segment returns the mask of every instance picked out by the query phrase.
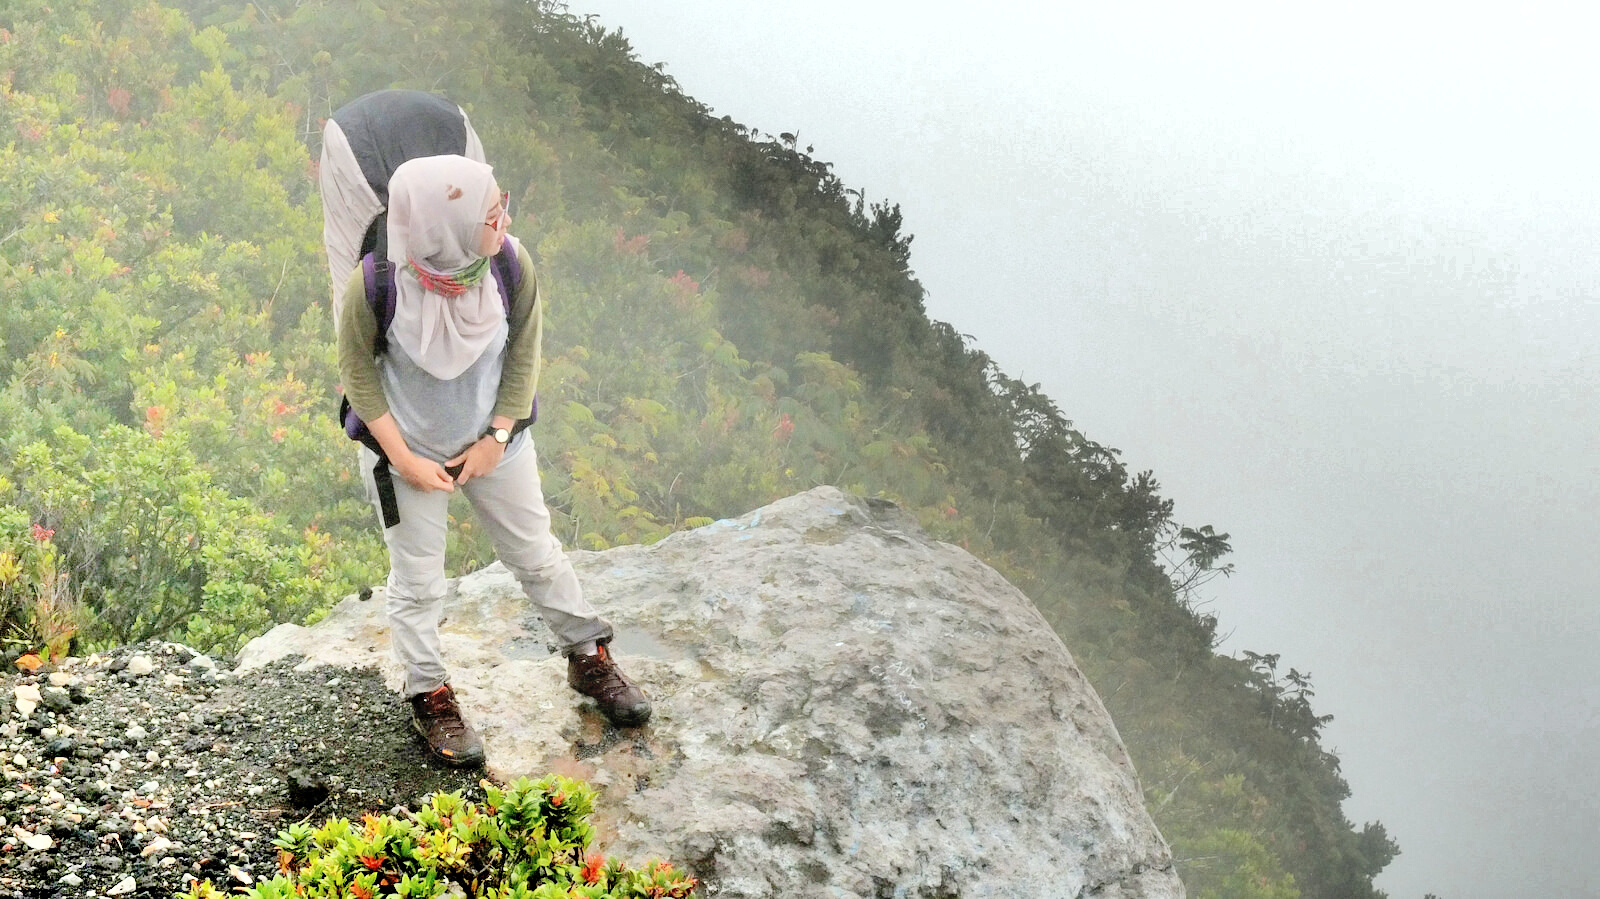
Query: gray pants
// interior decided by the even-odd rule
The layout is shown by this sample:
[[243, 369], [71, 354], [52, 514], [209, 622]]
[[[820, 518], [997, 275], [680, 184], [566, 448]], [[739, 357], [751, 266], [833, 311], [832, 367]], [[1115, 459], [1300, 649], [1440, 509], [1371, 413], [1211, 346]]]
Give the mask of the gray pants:
[[[512, 572], [566, 652], [590, 640], [609, 641], [613, 630], [585, 600], [574, 571], [551, 527], [551, 519], [544, 501], [532, 438], [525, 432], [514, 439], [500, 465], [491, 474], [470, 480], [461, 490], [466, 495], [492, 541], [498, 558]], [[392, 565], [387, 581], [386, 607], [394, 656], [405, 670], [404, 696], [409, 697], [435, 689], [449, 680], [441, 654], [439, 628], [446, 592], [445, 555], [449, 494], [441, 491], [423, 492], [411, 487], [396, 473], [393, 478], [401, 520], [383, 532]], [[363, 446], [360, 463], [369, 498], [378, 505], [372, 470], [378, 457]]]

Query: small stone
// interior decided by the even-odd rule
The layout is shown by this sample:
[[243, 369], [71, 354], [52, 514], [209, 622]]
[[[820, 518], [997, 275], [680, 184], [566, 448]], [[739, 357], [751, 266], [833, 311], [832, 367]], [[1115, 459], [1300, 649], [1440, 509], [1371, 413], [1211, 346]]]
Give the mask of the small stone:
[[59, 882], [64, 885], [70, 887], [79, 887], [83, 882], [82, 878], [76, 873], [70, 872], [61, 877]]
[[136, 881], [131, 875], [125, 877], [116, 884], [107, 890], [106, 894], [110, 896], [122, 895], [130, 893], [136, 889]]
[[48, 834], [36, 834], [19, 827], [13, 829], [13, 834], [25, 845], [32, 849], [39, 850], [47, 850], [53, 846], [54, 841]]
[[163, 836], [157, 836], [147, 845], [140, 852], [141, 857], [147, 858], [157, 854], [165, 853], [175, 845], [170, 840]]
[[247, 886], [253, 884], [253, 877], [249, 872], [236, 865], [230, 865], [228, 870], [231, 877], [235, 880]]
[[37, 702], [20, 698], [16, 700], [16, 708], [19, 715], [24, 719], [29, 718], [37, 707]]
[[325, 777], [302, 768], [293, 768], [286, 774], [286, 781], [290, 800], [297, 808], [310, 809], [326, 800], [329, 794], [329, 785]]
[[161, 760], [160, 754], [155, 750], [150, 750], [145, 754], [146, 761], [153, 764]]
[[136, 723], [129, 725], [124, 735], [128, 739], [134, 741], [139, 741], [147, 738], [148, 734], [145, 728]]
[[50, 759], [65, 757], [70, 757], [75, 753], [77, 745], [75, 741], [69, 738], [61, 737], [50, 742], [46, 747], [45, 756]]
[[72, 683], [74, 679], [72, 675], [67, 672], [61, 671], [55, 671], [49, 675], [48, 680], [51, 685], [59, 687], [65, 687]]
[[152, 780], [142, 784], [139, 790], [139, 794], [146, 797], [154, 796], [159, 789], [159, 782]]
[[202, 670], [214, 670], [216, 667], [216, 661], [205, 655], [197, 655], [187, 663], [189, 667]]
[[185, 680], [180, 675], [173, 673], [169, 673], [164, 676], [163, 681], [164, 686], [171, 688], [176, 688], [181, 687], [185, 684]]
[[41, 691], [43, 704], [45, 708], [58, 713], [70, 711], [73, 703], [70, 693], [67, 689], [57, 686], [48, 686]]
[[128, 661], [127, 671], [136, 677], [147, 675], [153, 672], [156, 666], [154, 661], [148, 656], [144, 655], [137, 655]]

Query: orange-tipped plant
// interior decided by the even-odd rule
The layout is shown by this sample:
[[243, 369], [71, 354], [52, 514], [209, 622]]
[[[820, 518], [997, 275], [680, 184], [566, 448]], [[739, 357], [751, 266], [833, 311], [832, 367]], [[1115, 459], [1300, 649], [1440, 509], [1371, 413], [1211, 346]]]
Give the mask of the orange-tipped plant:
[[[630, 899], [634, 897], [685, 899], [694, 896], [698, 881], [657, 860], [637, 869], [589, 850], [595, 834], [587, 819], [594, 807], [595, 791], [585, 783], [552, 774], [535, 782], [524, 777], [502, 790], [485, 782], [486, 798], [482, 808], [454, 793], [434, 794], [420, 810], [403, 816], [367, 815], [358, 830], [345, 818], [330, 819], [320, 830], [298, 823], [281, 832], [273, 844], [279, 849], [280, 874], [243, 892], [246, 899], [436, 899], [454, 893], [473, 899]], [[195, 883], [180, 899], [220, 899], [225, 895], [207, 880]]]

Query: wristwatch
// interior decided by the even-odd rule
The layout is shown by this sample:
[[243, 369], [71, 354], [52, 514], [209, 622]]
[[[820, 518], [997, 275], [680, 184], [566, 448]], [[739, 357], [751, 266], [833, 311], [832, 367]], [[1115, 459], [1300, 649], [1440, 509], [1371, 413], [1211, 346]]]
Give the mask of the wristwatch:
[[487, 430], [483, 436], [491, 437], [499, 444], [503, 446], [507, 445], [511, 437], [511, 430], [504, 428], [498, 428], [492, 427]]

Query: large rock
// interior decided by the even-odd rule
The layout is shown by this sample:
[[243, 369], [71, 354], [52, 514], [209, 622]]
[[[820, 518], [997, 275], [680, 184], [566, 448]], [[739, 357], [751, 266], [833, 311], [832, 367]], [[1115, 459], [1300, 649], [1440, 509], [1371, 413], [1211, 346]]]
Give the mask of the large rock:
[[[460, 579], [448, 605], [443, 644], [462, 705], [484, 735], [491, 776], [505, 779], [557, 770], [602, 787], [597, 818], [604, 850], [638, 862], [656, 856], [685, 862], [714, 895], [760, 897], [1181, 897], [1168, 849], [1144, 809], [1134, 770], [1105, 710], [1058, 638], [1028, 599], [990, 568], [956, 547], [931, 540], [897, 509], [821, 487], [733, 520], [674, 535], [653, 546], [571, 554], [590, 600], [618, 627], [617, 656], [653, 697], [656, 713], [649, 726], [618, 732], [564, 685], [565, 661], [550, 655], [549, 632], [530, 612], [513, 579], [499, 564]], [[375, 666], [397, 685], [400, 672], [389, 659], [380, 593], [374, 600], [347, 599], [315, 627], [280, 626], [245, 648], [241, 668], [300, 653], [308, 665]]]

